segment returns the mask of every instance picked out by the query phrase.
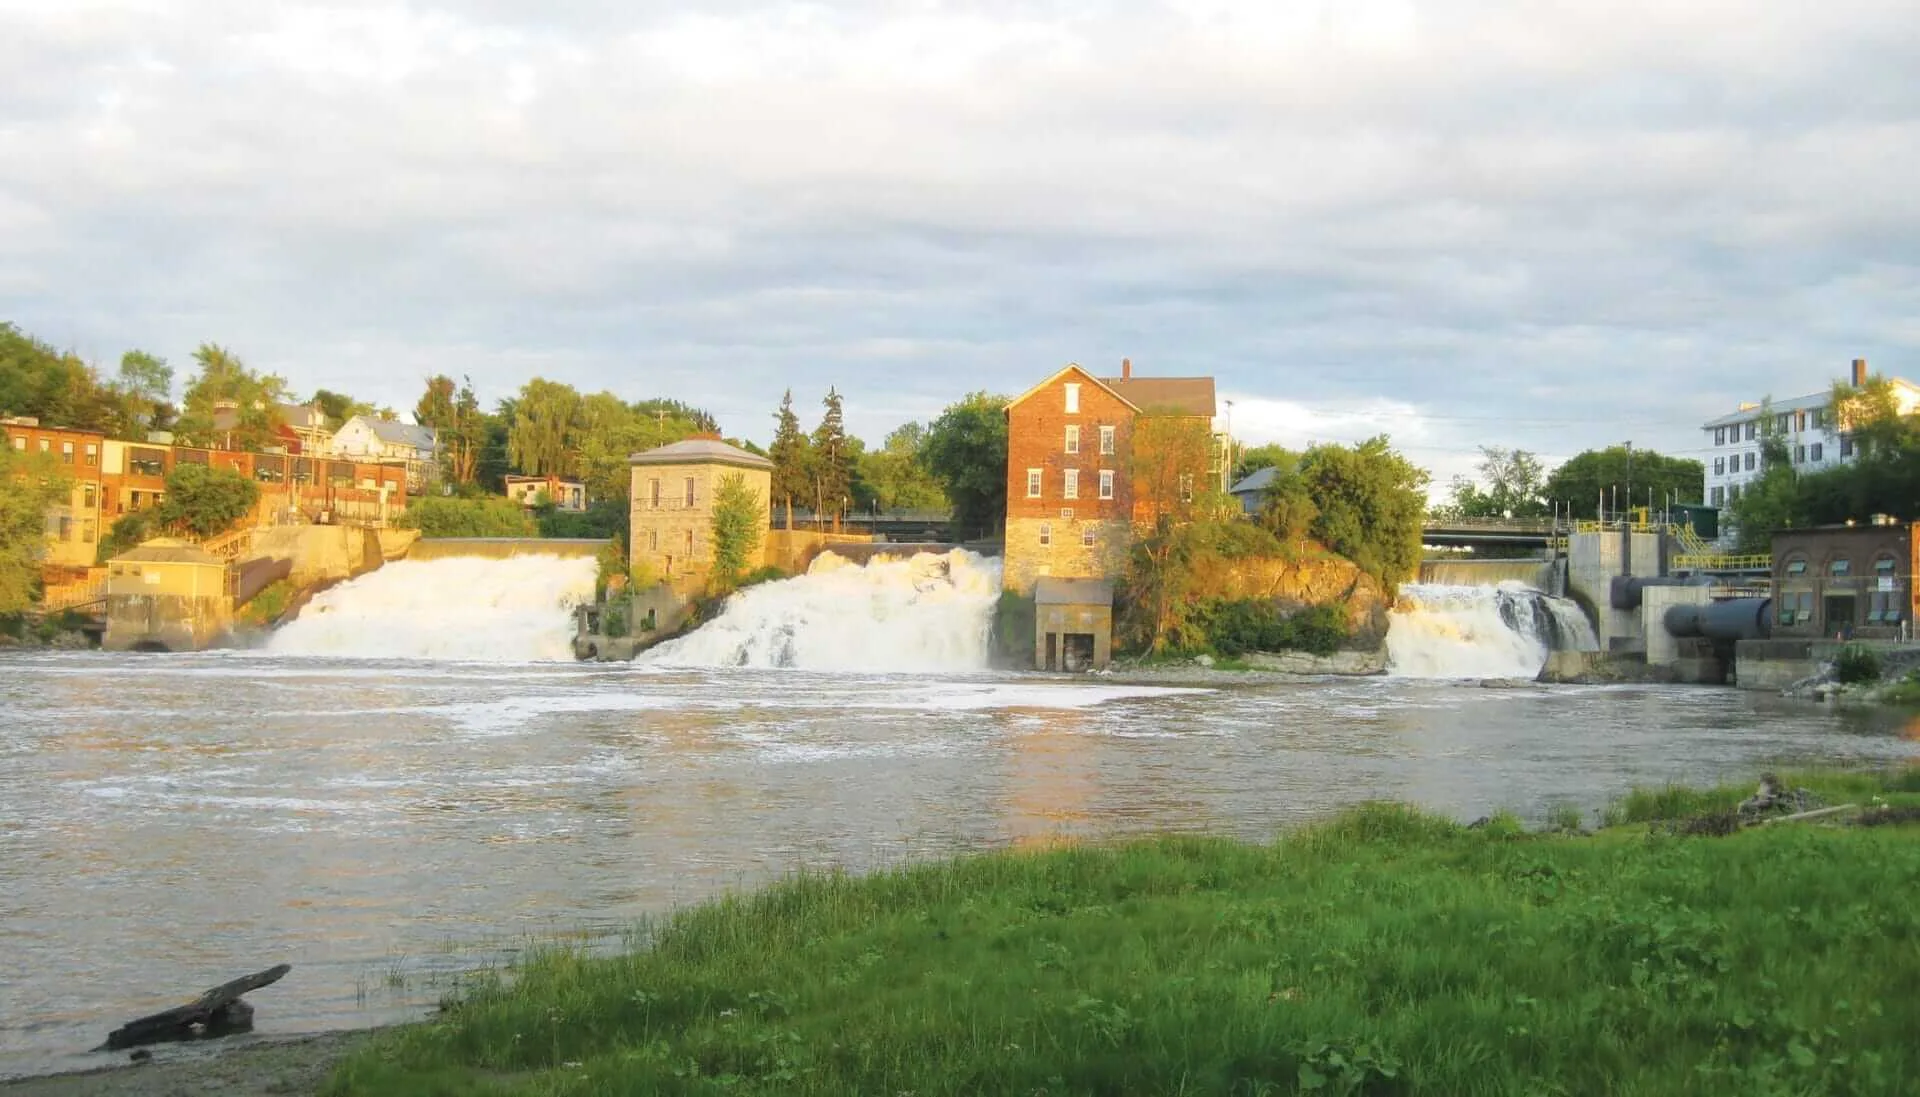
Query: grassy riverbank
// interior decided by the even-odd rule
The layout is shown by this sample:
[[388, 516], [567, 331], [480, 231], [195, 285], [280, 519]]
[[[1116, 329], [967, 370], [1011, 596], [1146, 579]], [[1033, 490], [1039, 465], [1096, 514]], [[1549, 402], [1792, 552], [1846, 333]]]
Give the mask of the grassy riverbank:
[[[1665, 790], [1628, 797], [1597, 836], [1526, 835], [1508, 818], [1471, 829], [1394, 806], [1371, 806], [1265, 846], [1187, 837], [979, 857], [862, 877], [812, 876], [682, 913], [653, 928], [652, 949], [609, 960], [546, 952], [431, 1023], [383, 1034], [342, 1064], [325, 1092], [342, 1097], [447, 1094], [1261, 1094], [1265, 1093], [1620, 1094], [1914, 1093], [1920, 1086], [1920, 902], [1920, 826], [1771, 825], [1723, 837], [1686, 837], [1645, 821], [1727, 810], [1751, 787], [1703, 792]], [[1830, 802], [1920, 804], [1920, 780], [1913, 774], [1800, 778]]]

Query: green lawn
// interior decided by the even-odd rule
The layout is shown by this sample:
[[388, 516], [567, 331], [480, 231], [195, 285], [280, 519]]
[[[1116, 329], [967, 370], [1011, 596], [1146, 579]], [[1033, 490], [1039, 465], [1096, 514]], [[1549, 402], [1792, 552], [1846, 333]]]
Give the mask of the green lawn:
[[[326, 1092], [333, 1095], [530, 1094], [1047, 1094], [1902, 1094], [1920, 1093], [1920, 826], [1774, 825], [1723, 837], [1685, 837], [1648, 821], [1729, 807], [1751, 788], [1697, 793], [1662, 789], [1623, 800], [1614, 827], [1592, 836], [1524, 835], [1510, 818], [1472, 830], [1398, 806], [1373, 805], [1265, 845], [1187, 838], [979, 856], [858, 878], [819, 874], [683, 912], [652, 929], [652, 947], [609, 960], [545, 951], [428, 1023], [392, 1032], [341, 1066]], [[1908, 774], [1797, 777], [1833, 802], [1920, 804], [1920, 781]]]

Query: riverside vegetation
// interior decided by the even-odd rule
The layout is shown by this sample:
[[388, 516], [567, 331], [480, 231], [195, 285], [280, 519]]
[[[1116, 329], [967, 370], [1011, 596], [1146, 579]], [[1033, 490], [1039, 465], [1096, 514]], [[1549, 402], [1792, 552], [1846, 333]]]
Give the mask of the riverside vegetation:
[[[631, 954], [609, 958], [546, 950], [449, 1005], [437, 1021], [383, 1034], [341, 1064], [324, 1091], [334, 1097], [453, 1094], [1270, 1094], [1908, 1094], [1920, 1078], [1919, 914], [1910, 887], [1920, 876], [1920, 828], [1793, 823], [1736, 830], [1673, 825], [1678, 817], [1726, 816], [1752, 787], [1640, 791], [1614, 806], [1598, 834], [1577, 834], [1577, 815], [1549, 833], [1527, 833], [1508, 815], [1469, 828], [1398, 805], [1367, 805], [1264, 846], [1193, 836], [988, 854], [857, 877], [816, 873], [684, 911], [639, 932]], [[1898, 821], [1920, 815], [1920, 771], [1788, 776], [1832, 803], [1893, 804], [1873, 819]]]

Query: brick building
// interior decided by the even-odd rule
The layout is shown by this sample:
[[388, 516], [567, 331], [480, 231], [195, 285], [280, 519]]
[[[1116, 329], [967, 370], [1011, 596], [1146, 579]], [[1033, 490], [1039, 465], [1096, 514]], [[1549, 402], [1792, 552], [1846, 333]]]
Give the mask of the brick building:
[[1915, 601], [1916, 523], [1886, 521], [1779, 531], [1772, 537], [1774, 637], [1896, 639], [1909, 634], [1920, 603]]
[[739, 473], [759, 499], [762, 548], [766, 543], [772, 461], [724, 442], [716, 436], [690, 438], [631, 456], [631, 528], [630, 565], [638, 571], [643, 564], [682, 592], [694, 590], [704, 584], [713, 562], [712, 529], [714, 494], [725, 477]]
[[8, 446], [18, 453], [41, 456], [55, 463], [59, 472], [72, 480], [68, 498], [51, 506], [46, 514], [45, 531], [47, 548], [44, 564], [55, 569], [83, 569], [94, 565], [102, 524], [103, 500], [103, 455], [107, 442], [103, 432], [46, 426], [31, 418], [0, 419], [0, 432]]
[[[1212, 425], [1216, 395], [1212, 378], [1139, 378], [1124, 360], [1120, 377], [1099, 378], [1077, 364], [1070, 364], [1008, 404], [1008, 489], [1004, 582], [1007, 590], [1027, 594], [1040, 577], [1112, 579], [1123, 574], [1136, 525], [1151, 525], [1169, 506], [1191, 497], [1213, 472]], [[1164, 436], [1177, 433], [1193, 434], [1199, 443], [1190, 453], [1170, 454], [1168, 461], [1136, 460], [1136, 435]]]

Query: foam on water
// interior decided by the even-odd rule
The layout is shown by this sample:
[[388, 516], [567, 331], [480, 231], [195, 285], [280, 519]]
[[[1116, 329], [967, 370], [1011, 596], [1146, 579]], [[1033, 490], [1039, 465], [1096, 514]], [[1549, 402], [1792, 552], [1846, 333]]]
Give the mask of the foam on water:
[[902, 558], [877, 558], [861, 565], [829, 553], [818, 557], [805, 575], [748, 588], [729, 599], [719, 617], [686, 636], [662, 645], [643, 657], [649, 663], [681, 666], [787, 668], [836, 671], [920, 672], [985, 670], [992, 616], [1001, 587], [1000, 561], [957, 549], [943, 554], [920, 554]]
[[1397, 676], [1429, 678], [1533, 678], [1541, 671], [1551, 650], [1598, 650], [1597, 638], [1579, 607], [1567, 599], [1553, 598], [1517, 582], [1508, 581], [1495, 586], [1403, 585], [1391, 616], [1387, 643], [1389, 671]]
[[317, 595], [295, 620], [275, 632], [268, 646], [270, 653], [379, 659], [427, 659], [484, 662], [571, 661], [571, 607], [592, 595], [597, 565], [594, 559], [535, 555], [498, 559], [466, 557], [397, 561]]

